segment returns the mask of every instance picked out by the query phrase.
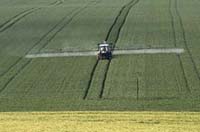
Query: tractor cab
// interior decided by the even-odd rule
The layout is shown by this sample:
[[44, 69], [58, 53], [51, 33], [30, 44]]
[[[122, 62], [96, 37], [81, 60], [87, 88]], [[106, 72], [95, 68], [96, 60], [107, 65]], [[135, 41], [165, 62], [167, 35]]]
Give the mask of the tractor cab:
[[110, 44], [105, 41], [102, 43], [98, 44], [98, 53], [97, 58], [100, 59], [110, 59], [108, 60], [112, 59], [112, 44]]

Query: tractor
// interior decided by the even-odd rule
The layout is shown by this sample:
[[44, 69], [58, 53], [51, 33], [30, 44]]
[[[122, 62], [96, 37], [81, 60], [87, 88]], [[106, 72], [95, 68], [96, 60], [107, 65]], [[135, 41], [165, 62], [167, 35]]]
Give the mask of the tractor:
[[107, 41], [103, 41], [103, 43], [99, 43], [98, 46], [98, 50], [97, 59], [99, 60], [106, 59], [111, 60], [112, 58], [112, 44], [110, 43], [105, 42]]

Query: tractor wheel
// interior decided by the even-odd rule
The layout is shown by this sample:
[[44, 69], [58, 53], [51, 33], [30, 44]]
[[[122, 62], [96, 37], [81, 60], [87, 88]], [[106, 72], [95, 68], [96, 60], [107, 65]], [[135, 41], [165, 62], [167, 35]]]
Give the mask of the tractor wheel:
[[111, 60], [112, 59], [112, 55], [109, 55], [108, 60]]
[[102, 56], [99, 56], [99, 60], [103, 59], [102, 58]]
[[101, 57], [99, 53], [97, 56], [97, 60], [101, 60]]

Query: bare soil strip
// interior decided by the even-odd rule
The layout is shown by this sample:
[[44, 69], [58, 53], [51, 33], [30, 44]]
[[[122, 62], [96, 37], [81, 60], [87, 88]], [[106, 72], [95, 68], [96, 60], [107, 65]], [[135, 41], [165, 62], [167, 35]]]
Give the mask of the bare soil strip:
[[[174, 48], [170, 48], [172, 49], [145, 49], [129, 50], [117, 50], [113, 51], [113, 55], [120, 55], [137, 54], [179, 54], [184, 53], [184, 49]], [[97, 51], [90, 51], [88, 52], [71, 52], [55, 53], [45, 53], [33, 54], [29, 54], [24, 57], [28, 58], [43, 58], [60, 57], [70, 57], [87, 56], [95, 56], [97, 55]]]

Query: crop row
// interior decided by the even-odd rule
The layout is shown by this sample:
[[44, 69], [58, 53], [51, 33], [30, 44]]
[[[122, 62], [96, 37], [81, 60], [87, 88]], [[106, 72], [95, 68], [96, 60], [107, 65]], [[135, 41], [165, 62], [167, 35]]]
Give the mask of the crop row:
[[[71, 19], [65, 16], [69, 14], [76, 8], [72, 7], [65, 10], [66, 11], [60, 10], [55, 10], [44, 9], [40, 11], [42, 12], [38, 12], [31, 16], [31, 20], [30, 18], [20, 22], [15, 26], [9, 30], [1, 34], [1, 42], [2, 42], [0, 46], [1, 48], [1, 58], [2, 58], [0, 63], [1, 67], [1, 76], [16, 63], [21, 59], [38, 44], [47, 43], [45, 42], [49, 39], [46, 37], [48, 37], [52, 30], [56, 27], [62, 22], [63, 18], [64, 18], [68, 20]], [[55, 12], [50, 17], [46, 15], [49, 11]], [[43, 22], [44, 18], [46, 21], [46, 23]], [[57, 13], [60, 14], [58, 17]]]
[[58, 4], [59, 0], [43, 1], [40, 0], [36, 1], [28, 1], [28, 2], [24, 0], [17, 0], [15, 1], [1, 1], [0, 4], [0, 16], [1, 14], [0, 23], [0, 29], [7, 23], [12, 21], [16, 21], [16, 22], [28, 15], [36, 11], [42, 7], [47, 7], [51, 6], [56, 5]]
[[[132, 11], [129, 15], [128, 20], [123, 27], [121, 35], [117, 44], [117, 47], [127, 49], [128, 47], [135, 48], [149, 48], [153, 47], [156, 48], [160, 47], [164, 48], [171, 47], [182, 47], [186, 49], [186, 53], [179, 55], [153, 55], [129, 56], [118, 56], [116, 60], [114, 59], [111, 63], [106, 82], [104, 98], [130, 98], [137, 99], [135, 98], [164, 99], [170, 99], [176, 98], [189, 97], [199, 95], [200, 91], [198, 90], [199, 86], [199, 77], [198, 62], [197, 58], [198, 54], [193, 47], [199, 47], [194, 43], [190, 45], [190, 39], [186, 38], [189, 27], [188, 27], [187, 31], [184, 27], [184, 22], [182, 19], [181, 14], [179, 14], [179, 2], [175, 1], [164, 1], [160, 2], [156, 1], [141, 1], [136, 7], [131, 10]], [[152, 15], [147, 14], [152, 12]], [[191, 33], [194, 35], [196, 33]]]
[[[96, 50], [97, 48], [97, 43], [98, 43], [106, 39], [106, 36], [110, 27], [114, 21], [118, 13], [121, 8], [121, 4], [122, 4], [128, 1], [129, 0], [125, 0], [127, 1], [119, 2], [119, 1], [112, 5], [110, 5], [111, 3], [110, 2], [112, 1], [102, 1], [95, 5], [90, 6], [90, 8], [85, 10], [78, 15], [72, 23], [71, 23], [56, 36], [42, 51], [58, 51], [62, 50], [66, 51], [67, 50], [71, 51], [78, 50]], [[102, 8], [105, 7], [107, 8]]]
[[[198, 97], [200, 92], [199, 88], [200, 84], [198, 76], [199, 66], [199, 54], [198, 37], [199, 31], [198, 15], [199, 11], [194, 6], [198, 5], [199, 1], [176, 1], [170, 0], [164, 1], [154, 0], [150, 1], [142, 0], [135, 6], [130, 11], [125, 18], [118, 22], [116, 17], [120, 18], [120, 10], [123, 10], [123, 5], [127, 4], [130, 0], [113, 2], [113, 0], [93, 1], [77, 1], [67, 4], [60, 7], [46, 8], [34, 13], [20, 21], [4, 32], [0, 34], [0, 58], [0, 111], [27, 110], [153, 110], [199, 110], [199, 102]], [[111, 61], [100, 61], [98, 63], [94, 57], [48, 58], [38, 59], [24, 59], [23, 56], [30, 52], [62, 51], [69, 50], [83, 50], [96, 49], [96, 44], [105, 39], [114, 41], [117, 36], [118, 41], [115, 47], [124, 49], [131, 48], [174, 48], [185, 48], [185, 53], [180, 55], [172, 54], [140, 55], [115, 56]], [[107, 37], [109, 32], [113, 35], [108, 39]], [[186, 10], [187, 4], [190, 10]], [[99, 98], [102, 98], [100, 102]]]
[[[111, 62], [112, 60], [102, 62], [98, 60], [97, 60], [93, 68], [93, 70], [91, 76], [91, 80], [88, 86], [87, 91], [91, 89], [90, 88], [94, 89], [93, 91], [92, 89], [92, 94], [94, 91], [97, 93], [93, 94], [92, 97], [95, 95], [95, 98], [97, 98], [97, 97], [101, 99], [103, 96], [105, 87], [105, 83], [107, 78], [107, 74], [110, 67]], [[136, 5], [139, 1], [140, 0], [131, 0], [131, 1], [127, 3], [123, 6], [122, 5], [121, 9], [118, 14], [113, 23], [109, 29], [109, 30], [105, 39], [105, 40], [111, 42], [109, 43], [113, 43], [113, 48], [115, 48], [116, 44], [117, 40], [118, 41], [121, 30], [123, 27], [128, 15], [131, 8]], [[87, 96], [87, 92], [86, 95], [84, 96], [84, 100]]]

